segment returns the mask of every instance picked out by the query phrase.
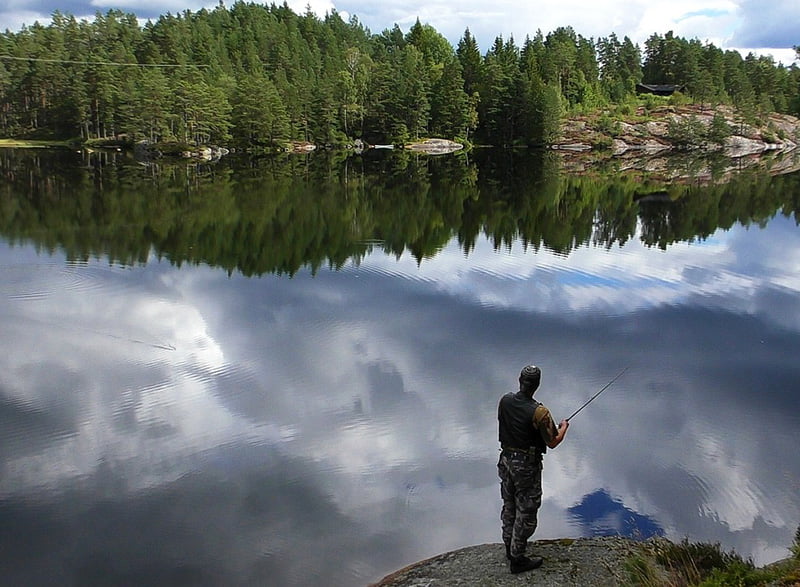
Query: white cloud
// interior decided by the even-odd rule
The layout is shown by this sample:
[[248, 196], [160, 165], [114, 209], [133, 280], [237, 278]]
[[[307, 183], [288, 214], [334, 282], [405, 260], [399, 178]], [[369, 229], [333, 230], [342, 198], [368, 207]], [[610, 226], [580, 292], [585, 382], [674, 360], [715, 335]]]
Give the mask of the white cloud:
[[[512, 37], [521, 45], [527, 35], [534, 35], [538, 29], [546, 34], [561, 26], [571, 26], [580, 36], [596, 38], [608, 36], [613, 31], [620, 38], [627, 36], [642, 46], [649, 36], [673, 31], [676, 35], [711, 42], [722, 48], [737, 48], [745, 53], [758, 50], [772, 54], [777, 61], [789, 64], [794, 60], [793, 45], [800, 43], [793, 26], [800, 20], [800, 3], [793, 0], [773, 0], [766, 6], [759, 0], [595, 0], [589, 8], [584, 0], [501, 0], [488, 4], [474, 0], [464, 0], [457, 3], [441, 0], [390, 0], [378, 3], [364, 0], [293, 0], [287, 3], [295, 12], [304, 13], [308, 7], [320, 17], [336, 9], [345, 20], [354, 15], [375, 34], [398, 24], [406, 32], [418, 17], [422, 22], [431, 24], [455, 45], [467, 27], [477, 39], [482, 51], [486, 51], [497, 36]], [[134, 12], [144, 20], [168, 12], [175, 14], [187, 10], [212, 9], [219, 3], [213, 0], [72, 0], [67, 4], [34, 3], [30, 0], [16, 0], [0, 14], [0, 26], [16, 30], [37, 20], [45, 25], [56, 8], [88, 19], [98, 10], [117, 8]]]
[[[212, 9], [218, 5], [219, 1], [209, 0], [91, 0], [91, 6], [102, 9], [119, 8], [134, 12], [140, 12], [162, 14], [169, 12], [173, 14], [179, 13], [185, 10], [197, 11], [203, 8]], [[335, 9], [334, 1], [326, 0], [290, 0], [286, 2], [295, 13], [302, 14], [309, 8], [314, 13], [321, 17]], [[226, 5], [230, 6], [234, 2], [227, 2]], [[283, 2], [276, 3], [283, 4]]]
[[[794, 26], [800, 19], [800, 4], [793, 0], [775, 0], [766, 5], [758, 0], [597, 0], [589, 6], [582, 0], [501, 0], [488, 4], [474, 0], [451, 1], [389, 0], [379, 3], [363, 0], [293, 0], [287, 3], [295, 12], [304, 13], [309, 6], [319, 17], [335, 9], [346, 19], [353, 14], [375, 34], [396, 24], [406, 31], [417, 18], [432, 25], [455, 45], [467, 27], [477, 38], [482, 50], [486, 51], [498, 35], [506, 39], [513, 36], [519, 44], [539, 30], [546, 34], [560, 26], [569, 26], [585, 37], [604, 37], [613, 32], [620, 37], [627, 36], [641, 45], [653, 33], [663, 34], [671, 30], [677, 35], [711, 42], [723, 48], [742, 48], [745, 52], [756, 49], [769, 50], [784, 49], [777, 59], [786, 63], [794, 56], [786, 51], [799, 42]], [[92, 14], [99, 9], [119, 8], [150, 17], [164, 13], [215, 7], [218, 2], [197, 0], [73, 0], [65, 4], [35, 4], [30, 0], [17, 0], [6, 6], [4, 13], [0, 13], [0, 25], [15, 30], [34, 21], [49, 22], [49, 15], [57, 8], [77, 15]]]
[[768, 48], [772, 47], [785, 48], [800, 44], [797, 28], [797, 24], [800, 20], [800, 3], [795, 0], [773, 0], [767, 3], [760, 0], [739, 0], [740, 18], [740, 25], [735, 32], [732, 42], [741, 46], [760, 48]]
[[44, 14], [34, 11], [25, 9], [17, 10], [8, 10], [13, 7], [7, 7], [5, 11], [0, 11], [0, 28], [3, 31], [9, 30], [13, 32], [19, 31], [25, 26], [31, 26], [37, 21], [45, 25], [50, 22], [50, 18], [49, 14]]
[[[533, 36], [539, 29], [545, 34], [563, 26], [571, 26], [580, 36], [596, 38], [608, 36], [613, 31], [620, 38], [628, 36], [641, 47], [651, 34], [664, 34], [671, 30], [679, 36], [711, 42], [723, 48], [732, 48], [731, 42], [738, 39], [752, 41], [751, 45], [737, 45], [745, 48], [788, 49], [799, 40], [787, 40], [783, 30], [800, 19], [800, 4], [791, 1], [771, 3], [766, 11], [762, 3], [736, 0], [686, 0], [664, 1], [628, 0], [600, 0], [592, 2], [590, 10], [583, 0], [498, 1], [490, 4], [469, 0], [456, 3], [446, 2], [396, 1], [377, 3], [357, 1], [339, 1], [337, 5], [356, 15], [376, 33], [397, 23], [406, 31], [417, 18], [433, 26], [453, 43], [457, 43], [466, 28], [477, 38], [482, 51], [488, 50], [497, 35], [507, 39], [513, 36], [520, 46], [527, 35]], [[774, 41], [770, 43], [770, 33], [775, 33]], [[782, 60], [786, 63], [787, 54], [782, 53]]]
[[130, 12], [151, 14], [149, 13], [164, 14], [169, 13], [174, 14], [182, 12], [185, 10], [197, 11], [203, 8], [212, 8], [217, 3], [191, 0], [91, 0], [90, 5], [101, 11], [112, 9], [118, 9]]

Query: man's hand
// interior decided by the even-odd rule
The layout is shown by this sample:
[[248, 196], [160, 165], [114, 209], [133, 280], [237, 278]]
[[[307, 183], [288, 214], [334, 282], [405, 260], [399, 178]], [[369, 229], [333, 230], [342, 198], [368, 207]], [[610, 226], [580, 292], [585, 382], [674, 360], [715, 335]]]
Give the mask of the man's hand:
[[558, 428], [558, 432], [556, 436], [547, 446], [552, 449], [556, 448], [563, 440], [569, 427], [569, 422], [565, 419], [560, 422]]

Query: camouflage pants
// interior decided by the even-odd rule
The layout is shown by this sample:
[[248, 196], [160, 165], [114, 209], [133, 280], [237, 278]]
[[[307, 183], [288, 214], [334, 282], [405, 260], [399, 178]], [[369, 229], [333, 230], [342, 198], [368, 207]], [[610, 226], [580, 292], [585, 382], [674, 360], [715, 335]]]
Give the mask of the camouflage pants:
[[502, 537], [505, 544], [509, 546], [511, 557], [524, 556], [528, 538], [532, 536], [537, 526], [537, 514], [542, 498], [541, 476], [542, 472], [542, 456], [524, 453], [502, 452], [498, 463], [498, 472], [501, 482], [501, 495], [503, 502], [501, 515], [502, 527]]

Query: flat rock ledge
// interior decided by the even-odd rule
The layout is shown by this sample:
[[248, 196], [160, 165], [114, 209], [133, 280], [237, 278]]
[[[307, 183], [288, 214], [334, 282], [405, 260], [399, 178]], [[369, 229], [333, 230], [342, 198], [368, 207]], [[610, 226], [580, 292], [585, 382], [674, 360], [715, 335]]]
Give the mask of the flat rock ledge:
[[[800, 141], [800, 119], [787, 114], [771, 113], [761, 116], [752, 124], [743, 122], [739, 113], [731, 107], [722, 105], [708, 109], [700, 105], [685, 105], [681, 106], [663, 106], [655, 108], [645, 117], [643, 107], [638, 109], [635, 116], [628, 116], [629, 120], [611, 123], [613, 128], [601, 127], [597, 116], [576, 116], [562, 121], [560, 140], [551, 147], [555, 150], [570, 153], [581, 153], [594, 150], [599, 145], [612, 156], [646, 156], [664, 152], [686, 150], [719, 152], [731, 158], [739, 158], [771, 152], [790, 152], [796, 150]], [[730, 132], [723, 145], [713, 145], [701, 143], [679, 149], [670, 137], [670, 123], [693, 121], [707, 129], [711, 127], [715, 116], [722, 116]]]
[[553, 587], [576, 586], [616, 586], [630, 583], [625, 567], [626, 560], [635, 555], [650, 559], [652, 541], [639, 542], [621, 537], [599, 537], [595, 538], [548, 540], [535, 541], [529, 544], [527, 554], [544, 557], [544, 564], [538, 569], [516, 575], [510, 573], [504, 546], [500, 543], [472, 546], [439, 555], [408, 566], [385, 577], [371, 587], [493, 586], [498, 587], [525, 585]]
[[448, 154], [463, 149], [463, 145], [454, 141], [438, 138], [430, 138], [404, 145], [406, 150], [434, 155], [439, 154]]

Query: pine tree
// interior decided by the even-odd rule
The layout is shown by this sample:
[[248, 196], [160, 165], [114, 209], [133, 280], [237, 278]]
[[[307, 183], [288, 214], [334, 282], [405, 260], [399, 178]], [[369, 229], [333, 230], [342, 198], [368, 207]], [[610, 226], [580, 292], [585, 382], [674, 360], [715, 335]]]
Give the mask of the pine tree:
[[445, 65], [441, 76], [434, 86], [431, 99], [431, 127], [434, 134], [452, 139], [457, 137], [464, 138], [468, 137], [475, 119], [469, 97], [465, 94], [460, 62], [455, 58], [451, 58], [449, 62]]
[[260, 70], [248, 73], [243, 73], [237, 81], [232, 102], [232, 110], [233, 134], [238, 141], [247, 144], [270, 144], [279, 139], [289, 138], [289, 117], [273, 82]]
[[461, 66], [464, 83], [464, 90], [468, 96], [472, 96], [477, 93], [482, 82], [482, 59], [477, 42], [470, 32], [468, 27], [457, 45], [456, 53]]

